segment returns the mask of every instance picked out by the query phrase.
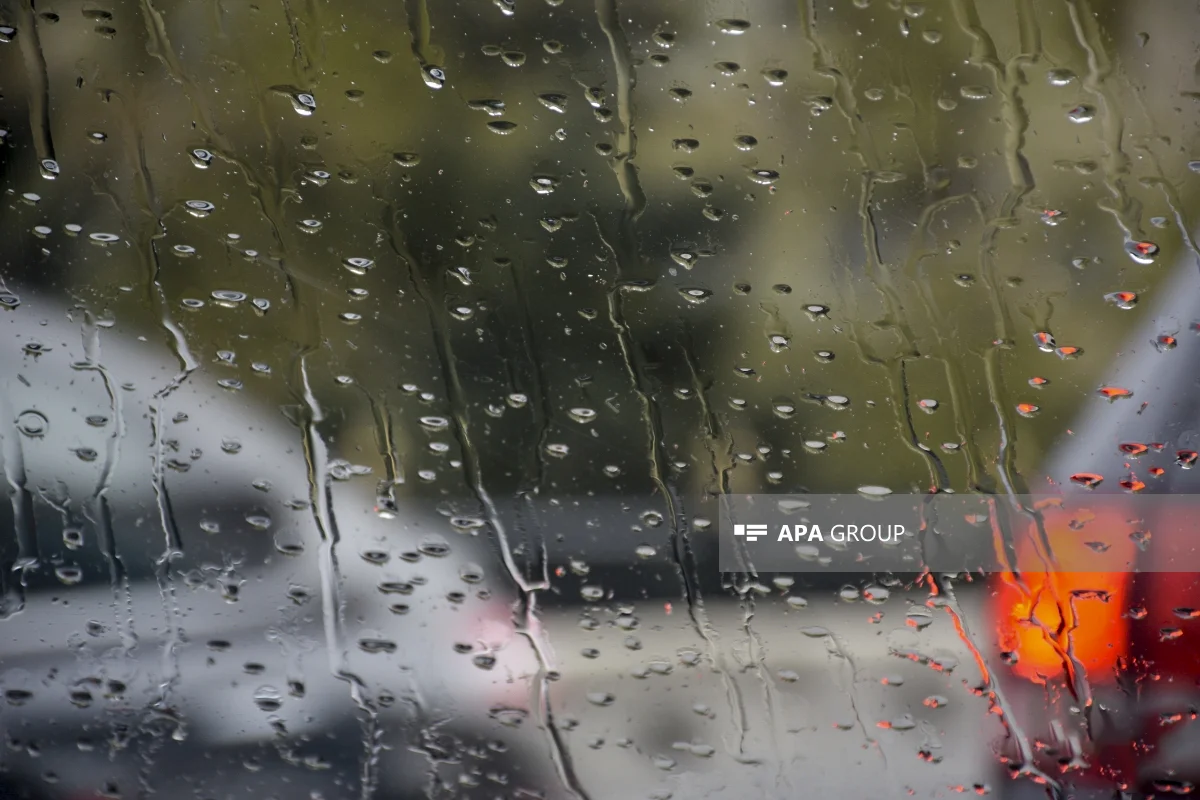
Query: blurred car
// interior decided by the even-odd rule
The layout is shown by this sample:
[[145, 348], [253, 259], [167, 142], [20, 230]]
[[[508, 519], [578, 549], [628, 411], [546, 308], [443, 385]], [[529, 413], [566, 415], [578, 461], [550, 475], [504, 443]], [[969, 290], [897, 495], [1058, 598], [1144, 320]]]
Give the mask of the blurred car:
[[[1196, 331], [1200, 275], [1191, 261], [1185, 261], [1158, 291], [1159, 300], [1125, 346], [1104, 385], [1120, 391], [1115, 402], [1099, 398], [1084, 407], [1078, 422], [1048, 458], [1044, 472], [1053, 483], [1052, 492], [1071, 497], [1089, 496], [1096, 518], [1086, 523], [1086, 534], [1069, 524], [1046, 524], [1050, 550], [1068, 554], [1084, 540], [1102, 540], [1112, 571], [1074, 572], [1082, 560], [1068, 560], [1059, 572], [995, 577], [988, 615], [997, 634], [992, 655], [1011, 666], [996, 673], [1011, 706], [1007, 711], [1016, 722], [1005, 751], [1010, 770], [1032, 780], [1002, 781], [1005, 797], [1045, 796], [1051, 779], [1078, 798], [1112, 798], [1113, 793], [1188, 794], [1200, 783], [1200, 739], [1195, 721], [1200, 711], [1200, 681], [1190, 623], [1200, 605], [1200, 586], [1194, 544], [1195, 516], [1185, 497], [1200, 493], [1200, 476], [1192, 469], [1200, 444], [1196, 375], [1200, 373], [1200, 355], [1191, 336], [1179, 342], [1185, 330]], [[1145, 495], [1164, 496], [1160, 502], [1149, 502]], [[1166, 496], [1185, 496], [1172, 504]], [[1136, 509], [1129, 497], [1139, 495]]]
[[[34, 331], [15, 317], [0, 323], [3, 365], [4, 467], [10, 496], [3, 523], [17, 534], [3, 553], [6, 580], [0, 634], [0, 675], [8, 773], [54, 797], [111, 796], [143, 786], [204, 779], [249, 793], [271, 773], [279, 785], [311, 773], [313, 791], [364, 779], [403, 795], [424, 793], [433, 759], [453, 760], [493, 732], [495, 710], [524, 705], [539, 659], [513, 625], [515, 594], [479, 529], [457, 524], [450, 505], [403, 500], [394, 513], [377, 514], [376, 478], [345, 461], [308, 464], [302, 430], [246, 392], [225, 389], [204, 369], [185, 376], [166, 347], [112, 332], [80, 311], [38, 301], [45, 323]], [[211, 773], [194, 769], [199, 758], [212, 760]]]

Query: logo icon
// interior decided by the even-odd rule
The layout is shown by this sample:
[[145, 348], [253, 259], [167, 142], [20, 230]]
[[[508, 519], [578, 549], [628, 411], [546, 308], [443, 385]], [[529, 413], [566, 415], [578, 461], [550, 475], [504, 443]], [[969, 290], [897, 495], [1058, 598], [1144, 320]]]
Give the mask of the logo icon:
[[755, 542], [759, 539], [767, 536], [767, 525], [763, 524], [735, 524], [734, 529], [735, 536], [743, 537], [749, 542]]

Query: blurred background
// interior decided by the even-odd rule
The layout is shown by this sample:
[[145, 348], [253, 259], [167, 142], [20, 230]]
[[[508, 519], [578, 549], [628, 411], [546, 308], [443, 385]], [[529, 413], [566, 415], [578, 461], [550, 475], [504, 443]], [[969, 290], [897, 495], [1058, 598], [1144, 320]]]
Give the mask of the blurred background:
[[[5, 483], [0, 611], [0, 774], [8, 797], [555, 798], [783, 797], [830, 790], [853, 796], [1084, 795], [1072, 778], [1027, 769], [1044, 733], [1021, 720], [1061, 695], [1075, 715], [1092, 697], [1022, 680], [1005, 695], [1001, 675], [1015, 661], [989, 620], [985, 582], [719, 574], [713, 537], [719, 494], [935, 490], [1021, 494], [1101, 469], [1062, 450], [1076, 437], [1116, 447], [1080, 421], [1105, 408], [1131, 422], [1146, 409], [1146, 393], [1109, 379], [1130, 364], [1171, 403], [1194, 394], [1192, 293], [1200, 260], [1192, 214], [1200, 189], [1197, 5], [1179, 0], [681, 2], [677, 0], [0, 0], [0, 443]], [[1106, 479], [1150, 484], [1164, 469], [1148, 465]], [[1107, 774], [1095, 797], [1139, 787]], [[1186, 435], [1155, 450], [1173, 464]], [[1191, 787], [1169, 767], [1162, 792]], [[1191, 431], [1191, 401], [1169, 419]]]

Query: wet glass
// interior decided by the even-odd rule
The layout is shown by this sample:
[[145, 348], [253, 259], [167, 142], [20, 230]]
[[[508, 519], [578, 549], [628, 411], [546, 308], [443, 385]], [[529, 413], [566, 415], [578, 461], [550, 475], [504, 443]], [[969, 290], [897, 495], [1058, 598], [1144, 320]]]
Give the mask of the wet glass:
[[33, 798], [532, 798], [878, 796], [1106, 797], [1191, 792], [1198, 775], [1194, 577], [1046, 576], [720, 572], [715, 537], [721, 495], [939, 491], [1014, 496], [1049, 487], [1190, 495], [1199, 441], [1195, 378], [1200, 295], [1197, 9], [1185, 2], [977, 0], [696, 3], [619, 0], [279, 0], [89, 0], [80, 4], [7, 0], [0, 8], [0, 448], [7, 502], [0, 504], [0, 795]]

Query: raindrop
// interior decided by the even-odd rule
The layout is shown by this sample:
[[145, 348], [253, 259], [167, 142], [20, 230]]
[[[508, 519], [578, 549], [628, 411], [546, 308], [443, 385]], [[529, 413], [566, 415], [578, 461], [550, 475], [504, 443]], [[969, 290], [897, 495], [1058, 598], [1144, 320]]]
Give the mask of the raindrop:
[[202, 200], [187, 200], [185, 205], [189, 213], [196, 217], [200, 218], [207, 217], [216, 207], [210, 202]]
[[544, 106], [552, 111], [559, 113], [565, 113], [568, 99], [566, 95], [555, 93], [545, 93], [538, 95], [538, 99]]
[[594, 409], [583, 407], [570, 408], [568, 413], [571, 419], [577, 422], [585, 424], [593, 422], [597, 415]]
[[1075, 73], [1067, 69], [1050, 69], [1047, 74], [1047, 79], [1050, 85], [1058, 87], [1066, 86], [1073, 82], [1076, 78]]
[[763, 69], [762, 74], [769, 85], [776, 87], [783, 85], [788, 77], [788, 71], [781, 69]]
[[1068, 111], [1067, 115], [1069, 120], [1074, 123], [1081, 124], [1091, 121], [1095, 116], [1095, 108], [1089, 105], [1081, 104]]
[[298, 221], [297, 225], [300, 230], [309, 233], [314, 233], [318, 231], [323, 227], [323, 223], [321, 221], [314, 219], [305, 219]]
[[58, 162], [52, 159], [44, 159], [40, 161], [40, 170], [43, 178], [50, 180], [57, 178], [60, 173], [60, 168]]
[[214, 157], [210, 151], [202, 148], [197, 148], [190, 151], [190, 155], [193, 165], [200, 169], [205, 169], [209, 167]]
[[394, 641], [386, 639], [373, 637], [363, 637], [358, 640], [358, 645], [359, 649], [368, 654], [390, 654], [395, 653], [397, 649], [397, 645]]
[[1137, 294], [1133, 292], [1123, 291], [1106, 294], [1104, 297], [1105, 300], [1123, 310], [1131, 310], [1136, 306], [1138, 299]]
[[700, 144], [699, 140], [688, 138], [681, 138], [672, 140], [672, 145], [673, 149], [690, 154], [694, 152], [699, 148]]
[[1125, 244], [1125, 250], [1135, 262], [1146, 265], [1154, 263], [1155, 259], [1159, 252], [1159, 248], [1157, 244], [1147, 241], [1131, 241]]
[[445, 71], [440, 67], [432, 65], [423, 65], [421, 69], [423, 81], [430, 88], [436, 90], [441, 89], [445, 84], [447, 77]]
[[231, 290], [214, 290], [211, 294], [211, 296], [217, 304], [228, 308], [232, 308], [246, 300], [247, 296], [245, 293]]
[[291, 95], [291, 100], [295, 111], [302, 116], [311, 116], [315, 111], [317, 107], [315, 97], [310, 93], [296, 92]]
[[1040, 411], [1039, 407], [1033, 404], [1027, 403], [1021, 403], [1016, 406], [1017, 412], [1024, 417], [1033, 417]]
[[988, 87], [980, 85], [968, 85], [960, 88], [960, 94], [964, 99], [975, 100], [981, 100], [989, 98], [993, 93]]
[[373, 267], [375, 262], [371, 259], [355, 257], [351, 257], [344, 260], [343, 264], [348, 270], [357, 275], [364, 275]]
[[21, 413], [17, 418], [16, 425], [19, 431], [26, 436], [33, 438], [40, 438], [44, 436], [48, 429], [48, 419], [40, 412], [33, 410], [28, 410]]
[[83, 573], [81, 569], [77, 567], [62, 566], [55, 569], [55, 575], [60, 582], [65, 585], [74, 585], [80, 583], [83, 578]]
[[752, 182], [762, 185], [772, 185], [779, 179], [779, 173], [773, 170], [759, 169], [750, 169], [747, 174]]
[[503, 101], [495, 99], [482, 99], [469, 101], [467, 105], [470, 110], [483, 111], [492, 116], [498, 116], [505, 110], [506, 105]]
[[517, 123], [505, 120], [496, 120], [488, 123], [487, 127], [492, 131], [501, 135], [507, 135], [511, 133], [518, 127]]
[[892, 494], [892, 490], [882, 486], [867, 485], [865, 486], [860, 486], [857, 491], [864, 496], [872, 498], [880, 498]]
[[689, 302], [695, 304], [701, 304], [714, 294], [709, 290], [697, 287], [691, 287], [689, 288], [680, 288], [679, 292], [682, 297]]
[[8, 26], [0, 26], [0, 43], [9, 43], [13, 41], [16, 35], [17, 31], [14, 27]]
[[745, 33], [751, 26], [750, 21], [739, 19], [721, 19], [716, 22], [718, 29], [723, 33], [730, 35], [740, 35]]
[[415, 167], [420, 163], [421, 159], [420, 154], [409, 152], [398, 152], [393, 154], [394, 161], [402, 167]]
[[551, 194], [557, 188], [559, 181], [556, 177], [544, 175], [533, 176], [529, 184], [538, 194], [545, 195]]
[[1042, 331], [1034, 334], [1034, 340], [1039, 349], [1044, 352], [1054, 352], [1056, 345], [1053, 335], [1048, 332]]
[[734, 144], [737, 149], [744, 151], [752, 150], [759, 143], [755, 136], [748, 135], [739, 135], [734, 138]]
[[280, 709], [283, 703], [283, 695], [279, 690], [271, 686], [262, 686], [257, 689], [253, 696], [255, 704], [263, 711], [270, 713], [274, 713]]
[[933, 413], [938, 409], [939, 405], [938, 401], [933, 399], [923, 399], [918, 401], [917, 406], [927, 413]]

